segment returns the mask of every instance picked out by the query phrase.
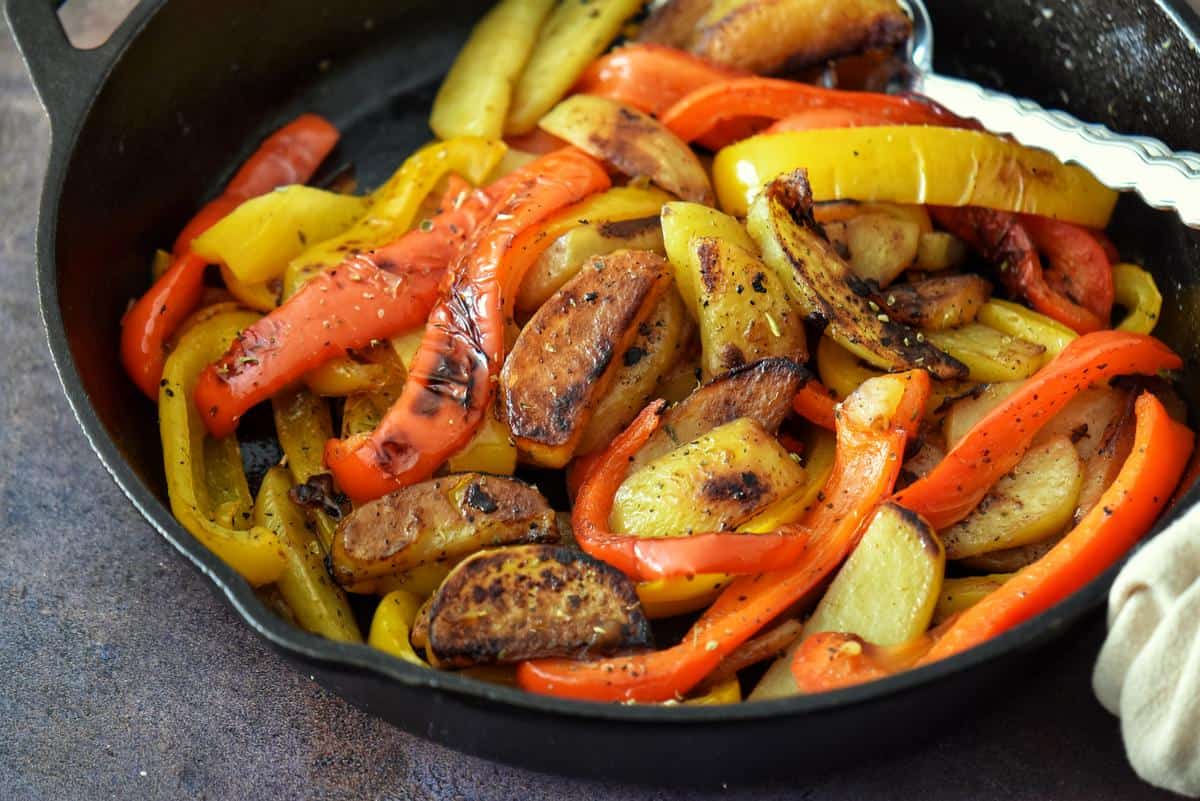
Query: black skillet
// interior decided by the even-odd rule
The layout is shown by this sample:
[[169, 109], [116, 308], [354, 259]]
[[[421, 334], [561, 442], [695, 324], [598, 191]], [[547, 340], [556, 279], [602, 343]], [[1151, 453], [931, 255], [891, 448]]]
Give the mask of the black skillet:
[[[70, 47], [55, 16], [53, 0], [5, 0], [10, 24], [51, 119], [52, 143], [37, 236], [40, 298], [51, 349], [68, 398], [91, 444], [123, 490], [157, 530], [207, 576], [247, 623], [320, 682], [357, 705], [409, 731], [466, 752], [537, 769], [583, 776], [665, 783], [728, 782], [793, 774], [902, 747], [969, 713], [969, 702], [1026, 667], [1034, 650], [1103, 602], [1115, 569], [1042, 616], [967, 654], [874, 684], [823, 695], [719, 708], [602, 706], [537, 697], [449, 673], [420, 670], [364, 646], [337, 645], [296, 630], [269, 611], [243, 581], [181, 528], [167, 509], [154, 409], [124, 377], [117, 360], [118, 322], [129, 299], [146, 289], [148, 261], [264, 134], [304, 109], [329, 116], [345, 133], [336, 161], [354, 163], [362, 184], [372, 186], [429, 136], [425, 122], [432, 91], [484, 4], [438, 0], [144, 0], [103, 47], [84, 52]], [[1194, 93], [1200, 89], [1200, 19], [1182, 0], [1081, 2], [1072, 0], [932, 0], [940, 70], [976, 79], [1119, 130], [1157, 136], [1174, 148], [1200, 151]], [[1117, 211], [1113, 232], [1123, 254], [1154, 269], [1167, 301], [1157, 333], [1185, 356], [1184, 391], [1193, 410], [1200, 409], [1200, 234], [1126, 196]], [[1174, 513], [1198, 500], [1194, 489]]]

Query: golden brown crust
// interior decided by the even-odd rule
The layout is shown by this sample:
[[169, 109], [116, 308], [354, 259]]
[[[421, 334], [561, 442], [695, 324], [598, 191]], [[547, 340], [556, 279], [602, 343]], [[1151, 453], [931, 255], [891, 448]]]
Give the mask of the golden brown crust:
[[972, 322], [991, 293], [991, 284], [979, 275], [968, 274], [933, 278], [913, 283], [894, 284], [876, 296], [877, 303], [894, 319], [908, 325], [935, 330], [957, 327]]
[[651, 646], [651, 633], [632, 582], [620, 571], [579, 551], [559, 546], [530, 545], [501, 548], [476, 554], [458, 565], [430, 600], [427, 630], [427, 652], [439, 667], [462, 667], [479, 664], [510, 663], [533, 658], [598, 656]]
[[638, 328], [670, 285], [670, 268], [662, 257], [646, 251], [620, 251], [590, 262], [534, 314], [520, 334], [500, 374], [501, 409], [519, 447], [534, 463], [557, 468], [569, 461], [597, 403], [610, 384], [624, 354], [638, 334]]

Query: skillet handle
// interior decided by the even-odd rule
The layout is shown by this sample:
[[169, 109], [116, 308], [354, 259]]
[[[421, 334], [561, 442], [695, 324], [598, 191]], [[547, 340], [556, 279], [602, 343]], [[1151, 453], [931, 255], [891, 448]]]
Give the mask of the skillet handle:
[[113, 53], [121, 49], [136, 29], [135, 19], [147, 4], [143, 2], [125, 19], [104, 44], [92, 49], [78, 49], [71, 44], [57, 15], [57, 9], [65, 0], [4, 0], [4, 10], [15, 41], [29, 72], [36, 91], [51, 120], [52, 131], [59, 130], [62, 121], [78, 118], [83, 113], [111, 64]]

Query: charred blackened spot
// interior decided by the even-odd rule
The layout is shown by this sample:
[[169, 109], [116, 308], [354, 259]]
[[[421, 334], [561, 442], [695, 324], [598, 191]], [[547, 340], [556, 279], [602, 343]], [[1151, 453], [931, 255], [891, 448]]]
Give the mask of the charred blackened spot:
[[607, 370], [613, 358], [614, 344], [610, 338], [605, 338], [597, 344], [595, 358], [593, 364], [586, 377], [586, 381], [589, 383], [599, 380]]
[[628, 239], [646, 233], [661, 225], [659, 216], [651, 216], [625, 220], [605, 221], [598, 226], [598, 232], [602, 237], [609, 238]]
[[471, 482], [467, 488], [464, 498], [464, 502], [470, 507], [486, 514], [490, 514], [496, 512], [499, 507], [495, 499], [485, 491], [479, 482]]
[[375, 461], [384, 472], [394, 475], [400, 474], [415, 465], [419, 457], [419, 453], [410, 443], [390, 439], [380, 444], [375, 453]]
[[556, 433], [560, 435], [567, 435], [572, 431], [577, 412], [581, 405], [587, 387], [592, 381], [588, 380], [571, 386], [553, 400], [551, 412], [551, 423]]
[[646, 351], [642, 348], [636, 346], [632, 346], [623, 354], [623, 364], [627, 367], [632, 367], [639, 363], [646, 355]]
[[756, 473], [744, 471], [739, 473], [715, 476], [705, 481], [701, 489], [702, 497], [715, 501], [735, 501], [741, 503], [755, 503], [762, 499], [770, 489]]
[[734, 369], [742, 366], [746, 364], [746, 360], [744, 354], [737, 346], [732, 343], [728, 343], [721, 349], [719, 357], [721, 366], [725, 369]]
[[307, 481], [290, 489], [288, 495], [293, 502], [304, 508], [322, 511], [333, 519], [338, 520], [350, 512], [350, 502], [347, 496], [336, 489], [331, 473], [322, 473], [310, 477]]
[[420, 391], [413, 404], [413, 410], [417, 415], [425, 417], [435, 417], [439, 412], [443, 402], [442, 397], [437, 393], [427, 388]]
[[753, 278], [751, 284], [752, 289], [757, 293], [766, 293], [767, 291], [765, 284], [766, 275], [762, 272], [757, 272]]

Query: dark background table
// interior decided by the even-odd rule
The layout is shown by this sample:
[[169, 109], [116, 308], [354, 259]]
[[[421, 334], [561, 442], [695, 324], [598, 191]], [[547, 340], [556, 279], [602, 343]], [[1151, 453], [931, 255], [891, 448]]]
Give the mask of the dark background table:
[[[0, 34], [0, 534], [0, 799], [164, 798], [493, 799], [880, 799], [1085, 799], [1092, 801], [1170, 797], [1139, 782], [1125, 761], [1117, 722], [1103, 711], [1090, 692], [1090, 669], [1104, 631], [1100, 612], [1052, 647], [1028, 674], [1013, 677], [959, 726], [909, 752], [826, 776], [798, 775], [793, 782], [688, 792], [599, 784], [539, 775], [460, 755], [395, 730], [318, 687], [257, 638], [136, 512], [106, 474], [71, 417], [50, 363], [35, 300], [33, 255], [36, 206], [48, 145], [48, 126], [6, 28]], [[76, 0], [67, 10], [71, 29], [92, 43], [123, 14], [131, 0]]]

